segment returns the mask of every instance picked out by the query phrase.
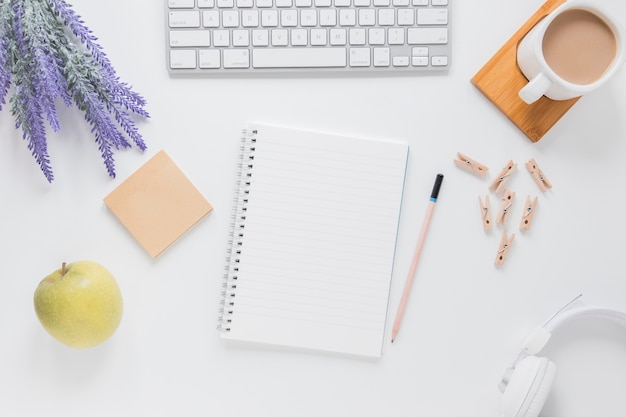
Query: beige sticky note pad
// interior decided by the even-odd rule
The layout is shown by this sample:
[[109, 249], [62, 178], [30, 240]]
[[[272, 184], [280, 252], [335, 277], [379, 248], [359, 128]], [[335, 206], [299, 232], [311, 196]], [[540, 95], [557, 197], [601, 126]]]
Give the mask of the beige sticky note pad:
[[212, 210], [211, 205], [165, 152], [161, 150], [104, 198], [104, 202], [148, 253], [155, 258]]

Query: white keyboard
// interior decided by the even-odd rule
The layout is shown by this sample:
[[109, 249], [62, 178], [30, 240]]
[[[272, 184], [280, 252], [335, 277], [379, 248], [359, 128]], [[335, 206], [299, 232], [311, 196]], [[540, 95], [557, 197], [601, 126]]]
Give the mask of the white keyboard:
[[166, 0], [167, 66], [171, 74], [211, 74], [292, 71], [406, 71], [429, 73], [446, 71], [450, 65], [450, 0]]

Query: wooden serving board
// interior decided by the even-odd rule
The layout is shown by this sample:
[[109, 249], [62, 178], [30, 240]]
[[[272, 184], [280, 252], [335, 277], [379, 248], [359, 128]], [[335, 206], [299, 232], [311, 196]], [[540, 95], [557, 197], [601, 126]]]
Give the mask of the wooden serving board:
[[517, 66], [517, 44], [540, 20], [566, 0], [547, 0], [540, 8], [497, 52], [476, 74], [471, 80], [474, 85], [515, 124], [522, 130], [531, 141], [538, 142], [556, 122], [578, 101], [579, 97], [562, 101], [552, 100], [544, 96], [530, 106], [518, 97], [518, 92], [528, 81]]

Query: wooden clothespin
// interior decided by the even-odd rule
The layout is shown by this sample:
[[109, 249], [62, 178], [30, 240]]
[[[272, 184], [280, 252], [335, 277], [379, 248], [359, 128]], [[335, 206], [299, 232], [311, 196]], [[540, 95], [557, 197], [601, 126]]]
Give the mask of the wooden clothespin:
[[526, 164], [527, 169], [531, 174], [534, 180], [542, 192], [546, 192], [548, 188], [552, 188], [552, 184], [551, 184], [537, 164], [535, 160], [531, 158]]
[[487, 171], [488, 171], [488, 167], [468, 157], [460, 152], [457, 152], [458, 158], [454, 160], [455, 164], [460, 167], [471, 172], [482, 176], [486, 175]]
[[508, 189], [504, 191], [499, 210], [496, 216], [496, 223], [504, 225], [508, 217], [507, 215], [511, 212], [513, 201], [515, 197], [515, 192], [512, 192]]
[[507, 231], [504, 229], [498, 249], [498, 251], [496, 255], [495, 262], [494, 262], [496, 266], [501, 266], [504, 264], [507, 255], [510, 249], [515, 236], [515, 234], [511, 234], [511, 236], [507, 236]]
[[485, 197], [484, 203], [480, 196], [478, 197], [479, 203], [481, 209], [483, 229], [487, 231], [492, 229], [492, 216], [491, 212], [490, 199], [488, 193]]
[[506, 165], [495, 179], [490, 185], [489, 188], [496, 193], [498, 193], [505, 188], [504, 187], [510, 176], [515, 169], [517, 165], [511, 160]]
[[525, 203], [521, 221], [520, 224], [520, 230], [529, 230], [531, 225], [535, 210], [538, 201], [538, 197], [536, 197], [531, 201], [530, 196], [527, 196]]

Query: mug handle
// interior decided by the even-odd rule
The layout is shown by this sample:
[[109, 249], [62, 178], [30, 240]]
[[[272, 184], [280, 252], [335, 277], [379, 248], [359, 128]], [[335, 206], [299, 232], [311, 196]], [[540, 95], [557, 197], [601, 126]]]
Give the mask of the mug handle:
[[538, 100], [549, 88], [552, 84], [548, 77], [543, 74], [544, 73], [539, 73], [526, 84], [519, 92], [519, 96], [522, 100], [528, 104], [531, 104]]

